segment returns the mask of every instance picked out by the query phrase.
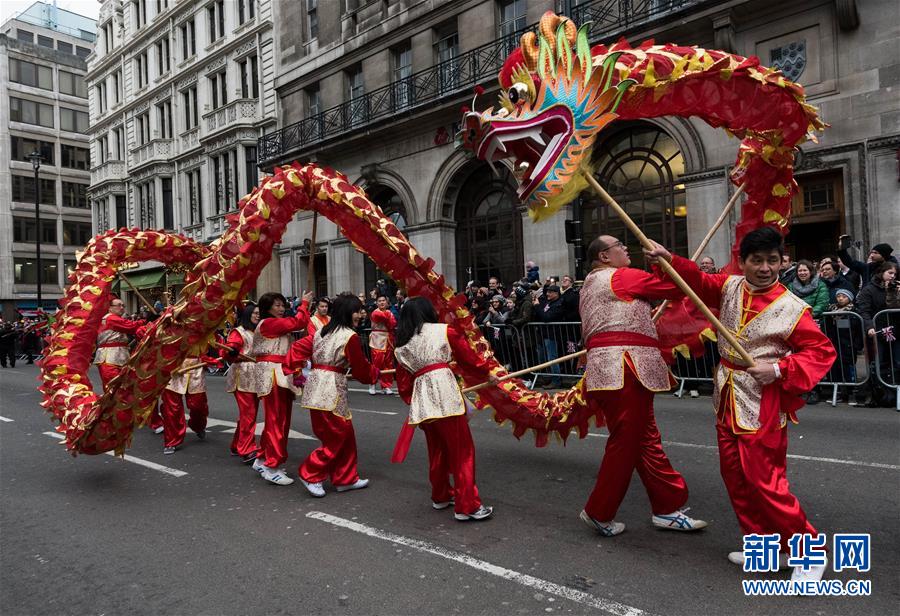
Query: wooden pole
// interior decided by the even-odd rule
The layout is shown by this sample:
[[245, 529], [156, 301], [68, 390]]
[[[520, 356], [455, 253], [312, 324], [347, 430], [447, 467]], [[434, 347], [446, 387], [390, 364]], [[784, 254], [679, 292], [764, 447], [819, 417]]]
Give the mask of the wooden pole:
[[191, 371], [197, 368], [205, 366], [206, 364], [205, 362], [201, 362], [195, 364], [179, 368], [173, 372], [173, 375], [178, 375], [186, 373]]
[[[307, 292], [312, 291], [315, 295], [315, 258], [316, 248], [317, 218], [318, 214], [315, 210], [314, 212], [310, 242], [309, 263], [307, 277], [307, 285], [306, 290]], [[315, 309], [313, 306], [311, 313], [315, 313]]]
[[[210, 345], [216, 348], [227, 351], [232, 352], [232, 349], [226, 345], [222, 344], [215, 340], [211, 340]], [[247, 362], [251, 362], [255, 363], [258, 361], [254, 358], [241, 353], [237, 353], [237, 356]]]
[[[696, 261], [702, 254], [715, 234], [729, 215], [740, 196], [744, 191], [744, 185], [741, 184], [729, 200], [718, 218], [712, 227], [707, 233], [691, 257], [691, 260]], [[653, 316], [653, 321], [656, 322], [662, 315], [666, 307], [669, 303], [669, 300], [664, 300], [657, 308]]]
[[151, 312], [156, 315], [160, 315], [158, 312], [131, 282], [125, 275], [120, 272], [117, 272], [118, 276], [125, 282]]
[[[659, 259], [658, 263], [660, 267], [697, 307], [709, 321], [750, 367], [755, 365], [753, 359], [740, 344], [734, 334], [724, 326], [699, 297], [687, 284], [669, 262], [664, 259]], [[653, 250], [655, 246], [628, 215], [620, 205], [613, 199], [590, 173], [582, 172], [585, 178], [604, 203], [613, 210], [646, 249]]]
[[[586, 354], [587, 350], [583, 350], [560, 357], [537, 365], [504, 375], [498, 379], [498, 383], [509, 379], [514, 378], [538, 371], [544, 368], [560, 363], [576, 359]], [[494, 383], [488, 381], [461, 390], [463, 394], [479, 390]]]

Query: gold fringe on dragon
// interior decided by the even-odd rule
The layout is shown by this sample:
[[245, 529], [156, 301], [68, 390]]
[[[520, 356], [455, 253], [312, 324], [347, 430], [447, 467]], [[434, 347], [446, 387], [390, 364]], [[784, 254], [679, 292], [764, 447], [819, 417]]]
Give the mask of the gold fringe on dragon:
[[[317, 165], [296, 163], [279, 168], [241, 201], [224, 234], [207, 247], [162, 231], [125, 230], [108, 232], [93, 239], [82, 253], [60, 305], [41, 370], [43, 405], [56, 418], [69, 452], [95, 454], [110, 451], [121, 453], [130, 445], [134, 429], [145, 424], [168, 380], [186, 357], [204, 348], [227, 317], [255, 286], [256, 280], [297, 210], [313, 210], [335, 223], [348, 239], [411, 294], [426, 297], [434, 304], [441, 318], [464, 329], [472, 349], [490, 358], [489, 371], [500, 368], [461, 297], [358, 186], [353, 186], [344, 175]], [[516, 171], [519, 197], [536, 222], [551, 216], [586, 187], [583, 177], [597, 133], [612, 122], [666, 116], [696, 117], [741, 139], [731, 180], [744, 187], [746, 193], [733, 251], [747, 232], [765, 224], [786, 231], [794, 184], [793, 171], [794, 148], [825, 127], [800, 86], [785, 79], [777, 70], [761, 66], [758, 60], [714, 50], [646, 42], [633, 49], [625, 42], [591, 47], [588, 42], [589, 23], [578, 27], [568, 19], [548, 12], [541, 20], [538, 33], [527, 33], [499, 71], [500, 99], [497, 109], [464, 112], [462, 144], [491, 165], [506, 160]], [[191, 264], [180, 300], [157, 319], [134, 350], [124, 370], [102, 394], [94, 393], [87, 375], [100, 322], [109, 305], [111, 288], [120, 266], [149, 260]], [[574, 430], [585, 436], [592, 416], [586, 407], [582, 383], [557, 394], [537, 393], [513, 379], [477, 391], [476, 406], [492, 408], [497, 423], [511, 422], [516, 438], [532, 430], [537, 447], [545, 445], [551, 433], [564, 439]], [[661, 341], [669, 348], [697, 350], [706, 322], [694, 318], [687, 327], [676, 309], [658, 321]], [[467, 386], [485, 382], [488, 373], [462, 364], [457, 371]]]

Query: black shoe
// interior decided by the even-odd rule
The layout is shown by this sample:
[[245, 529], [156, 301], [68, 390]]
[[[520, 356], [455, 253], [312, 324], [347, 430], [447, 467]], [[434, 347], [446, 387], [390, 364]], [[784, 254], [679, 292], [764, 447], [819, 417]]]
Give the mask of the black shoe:
[[258, 450], [248, 454], [242, 457], [243, 464], [252, 464], [257, 458], [259, 454]]
[[809, 392], [806, 399], [806, 405], [815, 405], [820, 402], [820, 398], [818, 392], [815, 390]]
[[199, 440], [204, 441], [205, 441], [206, 437], [206, 431], [204, 430], [200, 430], [202, 431], [196, 432], [196, 434]]

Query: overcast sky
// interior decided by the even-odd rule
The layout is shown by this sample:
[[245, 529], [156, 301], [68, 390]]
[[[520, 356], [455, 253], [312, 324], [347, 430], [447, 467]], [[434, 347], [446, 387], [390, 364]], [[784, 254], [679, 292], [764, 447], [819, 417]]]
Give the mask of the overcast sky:
[[[98, 16], [101, 3], [97, 0], [57, 0], [57, 7], [92, 18], [95, 20]], [[23, 11], [33, 4], [35, 0], [0, 0], [0, 23], [4, 22], [11, 17]], [[43, 0], [48, 4], [52, 4], [52, 0]]]

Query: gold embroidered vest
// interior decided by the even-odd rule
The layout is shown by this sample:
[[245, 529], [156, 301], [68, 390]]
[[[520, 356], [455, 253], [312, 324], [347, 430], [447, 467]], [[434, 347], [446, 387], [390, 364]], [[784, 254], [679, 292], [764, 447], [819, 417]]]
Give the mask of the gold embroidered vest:
[[[441, 368], [424, 373], [414, 380], [408, 423], [417, 424], [429, 419], [434, 419], [465, 414], [466, 408], [459, 386], [450, 368]], [[398, 363], [414, 374], [429, 365], [443, 363], [449, 363], [452, 359], [452, 351], [448, 340], [446, 324], [424, 323], [420, 333], [415, 335], [408, 343], [394, 350]]]
[[348, 365], [344, 352], [347, 342], [355, 332], [350, 328], [340, 327], [323, 338], [320, 330], [314, 336], [311, 360], [313, 365], [318, 364], [340, 367], [342, 371], [338, 372], [313, 368], [310, 372], [301, 397], [301, 406], [311, 409], [328, 411], [347, 419], [352, 419], [347, 399], [347, 379], [344, 373]]
[[[786, 289], [762, 311], [741, 328], [744, 294], [744, 276], [732, 276], [724, 283], [720, 313], [720, 320], [724, 326], [736, 334], [737, 338], [756, 363], [776, 363], [791, 351], [787, 341], [808, 305], [802, 300]], [[763, 387], [745, 371], [731, 369], [720, 363], [715, 372], [714, 408], [719, 409], [723, 388], [729, 383], [731, 392], [735, 427], [747, 432], [756, 432], [760, 427], [760, 409]], [[746, 364], [724, 337], [718, 336], [718, 347], [721, 357], [735, 365]], [[780, 423], [782, 427], [786, 424], [786, 414], [780, 412]]]
[[[182, 395], [189, 394], [206, 393], [205, 366], [200, 366], [185, 373], [177, 374], [173, 374], [165, 389], [175, 392]], [[177, 370], [193, 365], [200, 362], [199, 358], [195, 356], [185, 358]]]
[[[255, 363], [244, 361], [241, 361], [231, 364], [226, 374], [226, 391], [230, 393], [237, 391], [256, 393], [260, 385], [260, 371]], [[249, 354], [253, 344], [254, 332], [246, 330], [242, 326], [238, 326], [235, 330], [241, 335], [243, 341], [243, 345], [239, 352], [250, 355]]]
[[[130, 356], [129, 343], [129, 338], [127, 334], [109, 329], [104, 329], [98, 333], [96, 355], [93, 363], [98, 365], [103, 364], [122, 366], [126, 364]], [[101, 327], [105, 327], [108, 314], [101, 320]], [[123, 346], [105, 347], [100, 346], [107, 344], [120, 344]]]
[[[641, 334], [656, 340], [658, 336], [651, 318], [651, 308], [649, 303], [640, 299], [624, 301], [612, 291], [612, 277], [617, 269], [607, 268], [592, 271], [586, 278], [580, 294], [579, 309], [582, 321], [583, 340], [587, 341], [592, 335], [602, 332], [625, 332]], [[651, 391], [668, 391], [671, 387], [669, 371], [658, 348], [642, 346], [608, 346], [588, 350], [585, 377], [587, 390], [618, 390], [624, 386], [625, 358], [626, 351], [634, 366], [637, 378], [645, 388]]]
[[[373, 321], [369, 339], [369, 348], [375, 350], [388, 350], [390, 345], [390, 333], [386, 326], [383, 322], [377, 322]], [[382, 312], [389, 312], [389, 310], [381, 311]]]
[[[301, 389], [293, 385], [293, 377], [285, 374], [281, 363], [261, 361], [255, 364], [255, 368], [258, 372], [256, 379], [257, 394], [261, 397], [271, 393], [273, 385], [289, 390], [298, 395]], [[274, 338], [267, 338], [260, 333], [261, 320], [253, 334], [253, 341], [249, 355], [255, 357], [261, 355], [277, 355], [286, 356], [293, 341], [292, 335], [287, 334]]]

